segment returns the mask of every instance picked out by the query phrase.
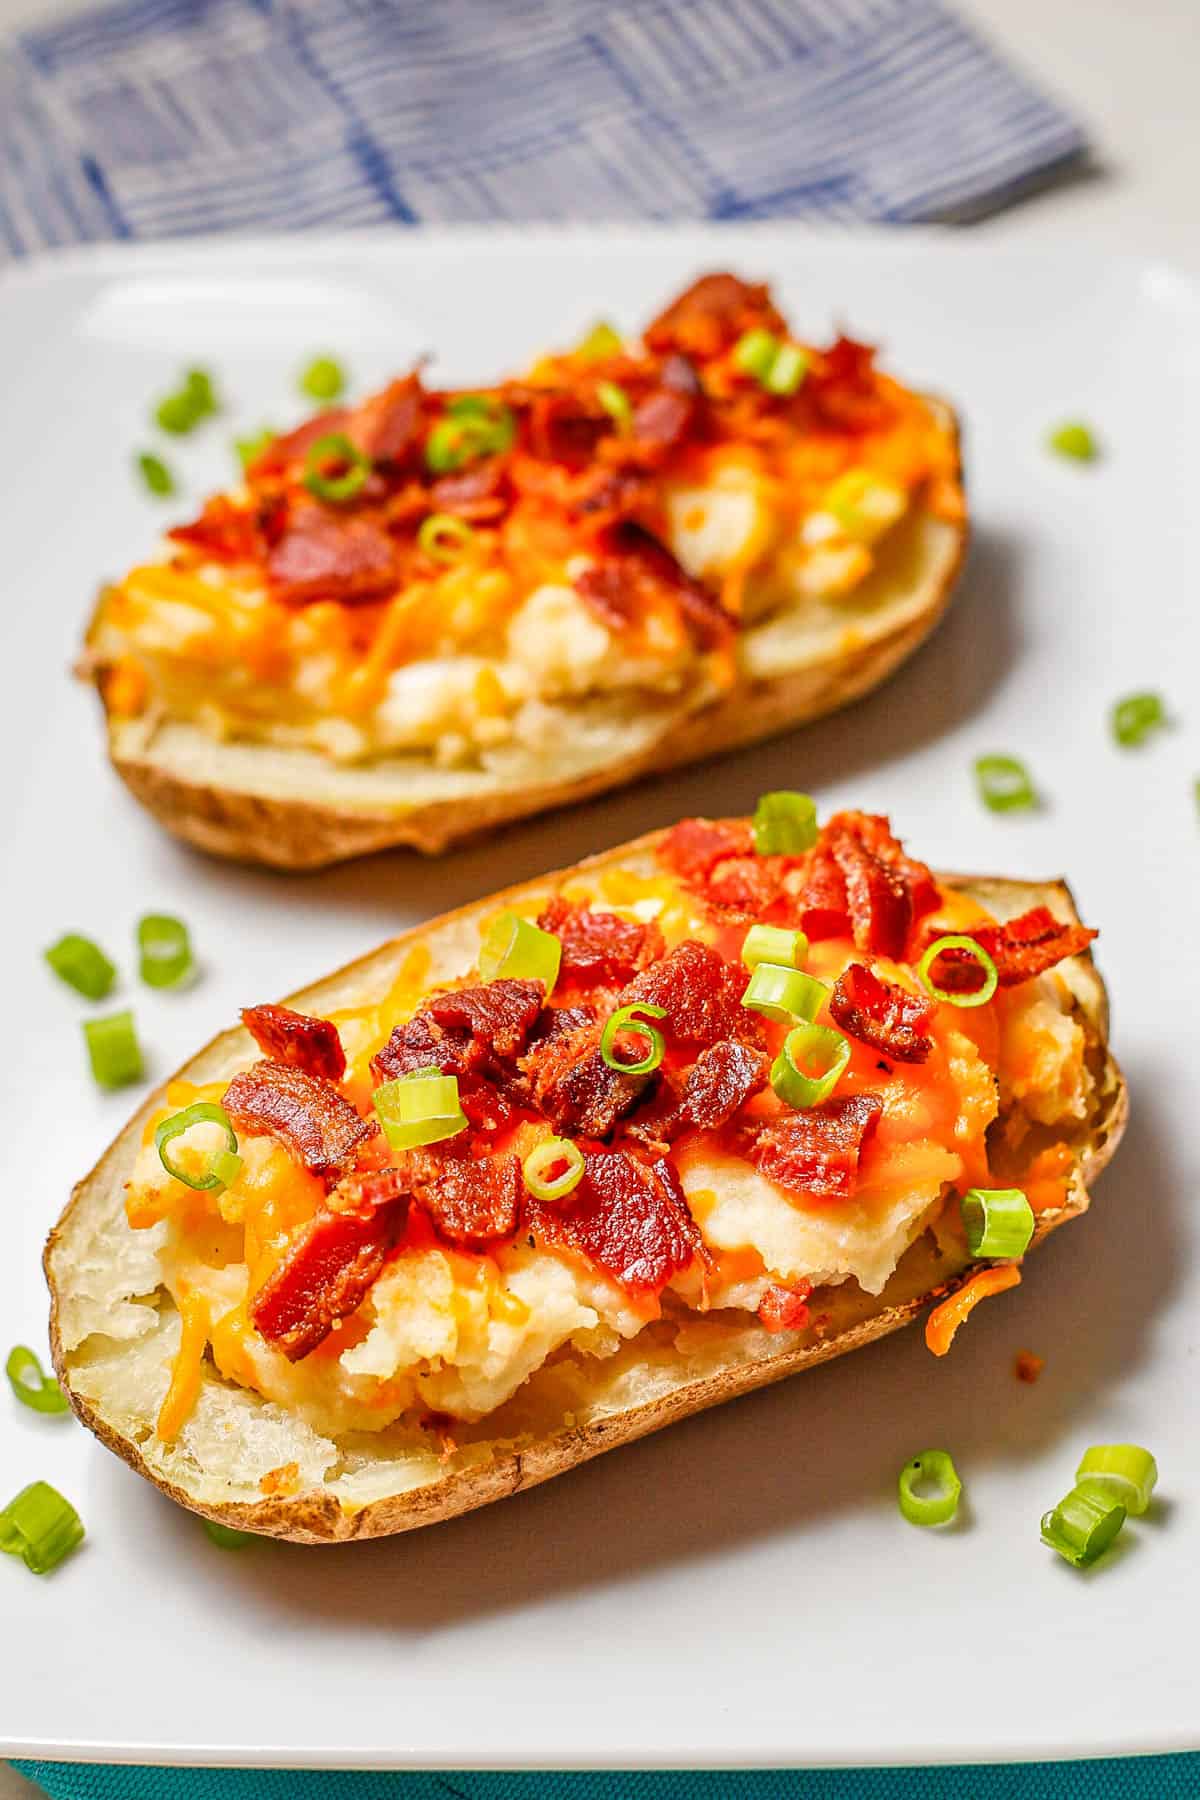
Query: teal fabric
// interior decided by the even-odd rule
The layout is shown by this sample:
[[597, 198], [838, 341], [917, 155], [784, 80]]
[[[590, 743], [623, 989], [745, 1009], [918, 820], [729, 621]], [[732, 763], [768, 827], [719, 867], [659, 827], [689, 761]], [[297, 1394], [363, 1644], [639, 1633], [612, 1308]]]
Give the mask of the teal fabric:
[[1200, 1800], [1200, 1754], [1053, 1764], [819, 1771], [510, 1774], [498, 1773], [406, 1774], [118, 1768], [57, 1763], [19, 1763], [15, 1766], [56, 1800]]

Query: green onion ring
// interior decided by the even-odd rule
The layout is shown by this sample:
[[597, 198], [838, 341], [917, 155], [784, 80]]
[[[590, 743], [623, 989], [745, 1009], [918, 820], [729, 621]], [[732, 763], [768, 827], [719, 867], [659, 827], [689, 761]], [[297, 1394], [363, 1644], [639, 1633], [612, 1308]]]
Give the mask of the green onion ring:
[[[227, 1114], [222, 1107], [213, 1102], [197, 1102], [160, 1122], [154, 1133], [154, 1143], [162, 1165], [169, 1175], [195, 1191], [210, 1192], [224, 1189], [240, 1170], [241, 1160], [238, 1154], [238, 1139]], [[167, 1155], [167, 1148], [171, 1142], [194, 1126], [209, 1123], [220, 1126], [226, 1134], [226, 1144], [220, 1149], [208, 1154], [203, 1171], [197, 1175], [180, 1167]]]
[[809, 795], [791, 791], [777, 791], [764, 794], [759, 799], [751, 824], [755, 849], [761, 855], [773, 854], [796, 855], [805, 852], [815, 844], [818, 835], [816, 803]]
[[[789, 1032], [771, 1070], [771, 1086], [777, 1095], [797, 1111], [821, 1104], [832, 1092], [851, 1058], [851, 1046], [846, 1038], [831, 1029], [805, 1021]], [[824, 1069], [816, 1075], [809, 1073], [800, 1065], [819, 1057], [825, 1063]]]
[[[948, 934], [937, 939], [928, 947], [916, 968], [917, 977], [930, 995], [940, 1002], [962, 1008], [973, 1008], [984, 1004], [991, 999], [998, 985], [998, 971], [995, 963], [986, 950], [973, 938], [959, 934]], [[985, 978], [979, 990], [965, 993], [945, 990], [934, 984], [931, 973], [932, 965], [943, 952], [954, 949], [966, 952], [979, 964]]]
[[193, 957], [188, 930], [182, 921], [172, 916], [149, 914], [139, 920], [137, 930], [140, 977], [145, 984], [155, 988], [173, 987], [183, 981], [193, 969]]
[[1158, 1477], [1156, 1461], [1152, 1454], [1140, 1446], [1129, 1444], [1093, 1445], [1085, 1453], [1076, 1470], [1076, 1482], [1090, 1481], [1110, 1487], [1131, 1515], [1139, 1516], [1147, 1512]]
[[467, 1128], [468, 1121], [461, 1108], [457, 1077], [436, 1072], [419, 1071], [383, 1084], [373, 1092], [373, 1105], [387, 1139], [394, 1149], [408, 1150], [454, 1137]]
[[[310, 445], [306, 454], [303, 481], [309, 492], [325, 502], [340, 503], [353, 499], [362, 491], [372, 472], [372, 461], [342, 433], [330, 433], [318, 439]], [[336, 477], [322, 474], [322, 465], [333, 462], [345, 465], [344, 472]]]
[[486, 982], [504, 978], [542, 981], [544, 998], [548, 998], [557, 982], [561, 964], [562, 944], [559, 938], [516, 913], [505, 911], [492, 919], [482, 940], [479, 961], [480, 976]]
[[111, 990], [117, 970], [101, 949], [91, 940], [76, 933], [67, 933], [44, 952], [45, 960], [58, 977], [89, 1000], [100, 1000]]
[[467, 521], [447, 513], [432, 513], [423, 520], [416, 536], [419, 549], [432, 560], [449, 565], [460, 561], [464, 552], [471, 546], [475, 535], [473, 528]]
[[752, 969], [761, 962], [799, 969], [807, 954], [809, 946], [807, 936], [803, 931], [757, 923], [749, 927], [742, 945], [741, 958], [744, 965]]
[[25, 1406], [40, 1413], [61, 1415], [69, 1411], [69, 1404], [57, 1380], [44, 1372], [36, 1354], [26, 1346], [15, 1346], [6, 1360], [6, 1373], [16, 1398]]
[[299, 379], [299, 388], [309, 397], [318, 401], [329, 401], [337, 398], [344, 390], [346, 383], [344, 370], [335, 359], [327, 355], [321, 355], [313, 359], [302, 372]]
[[815, 978], [796, 969], [767, 962], [760, 962], [754, 966], [741, 1002], [744, 1007], [758, 1012], [768, 1018], [790, 1024], [798, 1020], [811, 1022], [830, 992], [829, 987]]
[[1151, 691], [1127, 696], [1113, 705], [1111, 717], [1112, 733], [1117, 743], [1123, 747], [1139, 747], [1157, 730], [1165, 728], [1168, 722], [1164, 704], [1160, 695]]
[[[939, 1449], [925, 1450], [905, 1464], [898, 1479], [898, 1500], [901, 1513], [912, 1524], [924, 1527], [937, 1526], [951, 1522], [957, 1513], [962, 1487], [953, 1462], [948, 1452]], [[935, 1492], [925, 1494], [916, 1492], [918, 1482], [933, 1483]]]
[[85, 1535], [84, 1527], [75, 1509], [56, 1489], [44, 1482], [37, 1481], [24, 1488], [0, 1513], [0, 1551], [21, 1556], [30, 1572], [41, 1575], [49, 1573], [81, 1543]]
[[1036, 1219], [1026, 1196], [1021, 1190], [992, 1190], [973, 1188], [961, 1195], [960, 1210], [971, 1256], [992, 1259], [1011, 1259], [1023, 1256], [1033, 1236]]
[[999, 812], [1034, 809], [1038, 804], [1038, 797], [1030, 775], [1024, 763], [1016, 757], [1002, 754], [992, 754], [976, 757], [973, 767], [980, 797], [989, 810]]
[[113, 1090], [140, 1080], [143, 1073], [143, 1061], [131, 1010], [124, 1010], [104, 1017], [83, 1022], [83, 1031], [92, 1074], [98, 1085], [107, 1090]]
[[1041, 1522], [1041, 1540], [1075, 1567], [1090, 1567], [1111, 1544], [1123, 1527], [1127, 1514], [1125, 1505], [1115, 1498], [1111, 1487], [1100, 1481], [1086, 1480], [1077, 1484], [1059, 1504], [1044, 1515]]
[[[522, 1170], [526, 1187], [533, 1196], [542, 1202], [553, 1202], [563, 1198], [577, 1186], [584, 1174], [585, 1162], [583, 1153], [573, 1141], [560, 1137], [551, 1137], [540, 1144], [525, 1158]], [[543, 1172], [565, 1161], [567, 1166], [563, 1173], [549, 1179]]]
[[[646, 1014], [662, 1019], [668, 1015], [664, 1007], [650, 1003], [636, 1003], [618, 1009], [607, 1021], [602, 1032], [599, 1048], [604, 1063], [613, 1070], [628, 1074], [639, 1074], [651, 1072], [661, 1064], [665, 1053], [665, 1041], [661, 1032], [637, 1015]], [[637, 1063], [625, 1063], [615, 1055], [614, 1040], [620, 1031], [628, 1031], [640, 1034], [648, 1040], [650, 1047], [646, 1055]]]

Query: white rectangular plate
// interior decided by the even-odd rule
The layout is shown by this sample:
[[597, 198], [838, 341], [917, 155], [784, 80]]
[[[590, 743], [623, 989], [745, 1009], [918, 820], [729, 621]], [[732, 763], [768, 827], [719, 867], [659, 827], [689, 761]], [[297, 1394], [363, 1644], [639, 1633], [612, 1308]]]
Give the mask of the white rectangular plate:
[[[1090, 1215], [1032, 1259], [1021, 1290], [981, 1310], [944, 1363], [913, 1332], [660, 1434], [515, 1500], [404, 1539], [321, 1551], [266, 1545], [229, 1555], [71, 1422], [44, 1421], [0, 1396], [0, 1494], [44, 1476], [77, 1501], [90, 1531], [85, 1551], [46, 1582], [0, 1558], [0, 1754], [271, 1765], [788, 1765], [1085, 1755], [1199, 1746], [1194, 1649], [1200, 1594], [1196, 1072], [1200, 1064], [1197, 928], [1200, 617], [1200, 295], [1169, 267], [992, 249], [969, 240], [811, 238], [793, 229], [355, 238], [98, 252], [18, 273], [0, 286], [5, 982], [3, 1341], [45, 1342], [40, 1250], [49, 1223], [138, 1097], [97, 1095], [83, 1067], [80, 1002], [41, 965], [40, 950], [63, 929], [82, 929], [118, 953], [156, 1079], [249, 1004], [282, 994], [424, 917], [691, 811], [738, 812], [782, 784], [889, 813], [918, 854], [941, 866], [1072, 879], [1115, 999], [1115, 1042], [1133, 1084], [1133, 1125]], [[486, 379], [607, 315], [633, 329], [693, 272], [723, 265], [773, 280], [799, 328], [819, 337], [837, 321], [883, 346], [888, 366], [955, 399], [964, 413], [977, 538], [966, 583], [937, 638], [879, 694], [839, 717], [758, 749], [523, 827], [434, 864], [399, 855], [294, 880], [225, 866], [177, 847], [139, 811], [104, 765], [96, 701], [67, 677], [96, 582], [146, 553], [160, 526], [229, 475], [232, 433], [296, 417], [295, 370], [316, 349], [343, 354], [362, 388], [429, 348], [448, 379]], [[1038, 1544], [1039, 1514], [1064, 1493], [1087, 1443], [1132, 1437], [1158, 1452], [1164, 1497], [1108, 1567], [1080, 1577]], [[176, 506], [146, 498], [130, 471], [154, 398], [194, 361], [213, 366], [231, 409], [216, 425], [164, 451], [188, 482]], [[185, 995], [140, 991], [132, 977], [132, 921], [147, 908], [179, 913], [193, 926], [204, 978]], [[895, 1472], [912, 1452], [948, 1446], [967, 1485], [963, 1523], [947, 1534], [916, 1532], [896, 1512]], [[1035, 816], [990, 816], [972, 792], [971, 757], [995, 749], [1027, 757], [1046, 802]], [[1161, 687], [1174, 728], [1137, 753], [1114, 748], [1106, 717], [1115, 697]], [[1045, 430], [1063, 417], [1092, 420], [1106, 454], [1089, 469], [1047, 455]], [[1013, 1379], [1019, 1348], [1046, 1357], [1038, 1386]]]

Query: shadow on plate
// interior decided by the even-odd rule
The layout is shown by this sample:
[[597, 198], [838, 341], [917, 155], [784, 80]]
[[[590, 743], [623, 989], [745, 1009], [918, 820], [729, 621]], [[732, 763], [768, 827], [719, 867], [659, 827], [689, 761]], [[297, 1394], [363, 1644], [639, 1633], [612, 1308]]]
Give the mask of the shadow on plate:
[[[631, 1580], [671, 1565], [689, 1565], [702, 1581], [719, 1557], [785, 1532], [804, 1556], [806, 1536], [834, 1516], [895, 1507], [895, 1473], [913, 1452], [933, 1443], [950, 1447], [966, 1483], [982, 1468], [1046, 1461], [1045, 1492], [1052, 1497], [1068, 1483], [1083, 1445], [1078, 1417], [1153, 1357], [1156, 1326], [1176, 1283], [1178, 1180], [1156, 1106], [1153, 1070], [1144, 1069], [1127, 1138], [1098, 1190], [1092, 1214], [1055, 1236], [1031, 1258], [1022, 1289], [976, 1314], [945, 1362], [929, 1357], [919, 1327], [663, 1431], [529, 1492], [453, 1521], [393, 1539], [321, 1550], [263, 1544], [226, 1557], [210, 1551], [196, 1523], [123, 1476], [122, 1507], [147, 1509], [146, 1528], [170, 1533], [180, 1556], [212, 1556], [204, 1571], [227, 1603], [285, 1621], [353, 1622], [355, 1630], [421, 1635], [464, 1621]], [[1014, 1357], [1025, 1347], [1046, 1358], [1045, 1372], [1032, 1388], [1014, 1378]], [[898, 1551], [907, 1528], [895, 1512]]]
[[975, 539], [961, 589], [939, 629], [904, 668], [866, 699], [797, 731], [708, 763], [689, 767], [493, 833], [437, 860], [393, 851], [298, 878], [225, 865], [181, 848], [192, 864], [188, 879], [215, 883], [243, 904], [326, 906], [376, 922], [380, 935], [395, 927], [398, 910], [417, 906], [428, 918], [693, 813], [730, 814], [752, 810], [759, 793], [773, 787], [798, 787], [819, 794], [835, 783], [864, 780], [855, 801], [871, 809], [870, 772], [920, 750], [972, 716], [1013, 667], [1020, 651], [1016, 633], [1019, 550], [1017, 540], [984, 528]]

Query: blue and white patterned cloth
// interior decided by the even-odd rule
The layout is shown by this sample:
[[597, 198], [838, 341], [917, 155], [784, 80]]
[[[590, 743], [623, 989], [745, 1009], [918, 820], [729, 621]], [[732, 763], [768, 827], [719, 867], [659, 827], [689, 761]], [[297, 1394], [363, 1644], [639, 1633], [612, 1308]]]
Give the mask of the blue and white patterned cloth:
[[1077, 125], [936, 0], [124, 0], [0, 42], [0, 260], [53, 246], [106, 239], [144, 239], [220, 230], [359, 227], [395, 222], [811, 218], [904, 222], [978, 214], [1081, 157], [1085, 143]]

